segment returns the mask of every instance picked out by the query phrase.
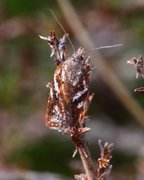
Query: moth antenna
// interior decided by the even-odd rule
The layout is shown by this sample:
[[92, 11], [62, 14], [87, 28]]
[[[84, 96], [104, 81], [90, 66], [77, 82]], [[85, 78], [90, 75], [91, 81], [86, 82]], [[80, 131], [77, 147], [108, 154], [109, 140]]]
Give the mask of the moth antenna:
[[50, 8], [49, 10], [57, 22], [58, 24], [66, 35], [66, 37], [68, 40], [75, 54], [75, 49], [73, 44], [66, 32], [63, 26], [60, 22], [56, 15], [55, 14]]
[[123, 44], [114, 44], [116, 45], [112, 45], [102, 46], [98, 47], [91, 50], [89, 51], [93, 51], [103, 49], [111, 48], [123, 46]]

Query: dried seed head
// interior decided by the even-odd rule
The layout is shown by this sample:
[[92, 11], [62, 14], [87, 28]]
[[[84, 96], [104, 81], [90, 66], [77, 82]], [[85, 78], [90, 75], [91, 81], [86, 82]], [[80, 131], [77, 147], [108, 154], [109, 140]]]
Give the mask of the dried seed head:
[[137, 79], [139, 75], [143, 77], [144, 77], [144, 61], [142, 57], [143, 56], [139, 56], [138, 58], [133, 57], [133, 58], [127, 61], [127, 63], [133, 65], [136, 71], [136, 77]]
[[54, 54], [56, 57], [55, 61], [57, 65], [58, 65], [65, 60], [66, 56], [66, 42], [68, 34], [64, 34], [62, 38], [60, 39], [58, 39], [54, 31], [51, 31], [49, 35], [46, 37], [39, 35], [39, 37], [43, 40], [47, 41], [52, 51], [50, 56], [51, 58]]
[[112, 143], [110, 144], [106, 142], [107, 143], [102, 144], [101, 140], [99, 140], [98, 143], [100, 148], [101, 154], [100, 158], [98, 160], [97, 176], [97, 178], [99, 180], [103, 180], [107, 178], [107, 177], [110, 173], [112, 166], [110, 163], [111, 157], [113, 156], [111, 156], [113, 148], [113, 144]]

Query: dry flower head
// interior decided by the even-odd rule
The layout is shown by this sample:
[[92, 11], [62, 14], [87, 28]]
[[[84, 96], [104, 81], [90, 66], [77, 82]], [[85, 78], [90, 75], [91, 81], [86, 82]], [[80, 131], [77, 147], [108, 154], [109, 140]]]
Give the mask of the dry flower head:
[[64, 34], [62, 38], [58, 39], [55, 33], [52, 31], [49, 36], [46, 37], [42, 36], [38, 36], [42, 39], [47, 41], [52, 51], [51, 56], [55, 55], [55, 60], [57, 67], [55, 71], [53, 81], [47, 84], [47, 87], [51, 90], [48, 99], [48, 103], [46, 115], [46, 124], [49, 128], [54, 129], [67, 134], [71, 136], [77, 133], [77, 135], [88, 131], [90, 129], [85, 126], [84, 119], [86, 117], [89, 105], [92, 99], [93, 95], [89, 95], [89, 79], [91, 71], [90, 62], [90, 57], [85, 58], [85, 52], [83, 48], [80, 48], [69, 57], [67, 57], [66, 50], [66, 38], [67, 34]]

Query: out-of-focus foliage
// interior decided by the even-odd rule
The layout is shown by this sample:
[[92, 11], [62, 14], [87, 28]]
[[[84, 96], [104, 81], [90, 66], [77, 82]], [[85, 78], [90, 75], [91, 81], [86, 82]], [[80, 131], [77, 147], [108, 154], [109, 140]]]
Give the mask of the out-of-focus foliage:
[[48, 9], [48, 7], [52, 7], [51, 8], [55, 6], [55, 1], [51, 0], [48, 1], [44, 0], [39, 1], [29, 0], [21, 0], [23, 1], [15, 0], [6, 0], [4, 1], [5, 11], [9, 17], [16, 16], [26, 16], [37, 15], [35, 14], [45, 9]]

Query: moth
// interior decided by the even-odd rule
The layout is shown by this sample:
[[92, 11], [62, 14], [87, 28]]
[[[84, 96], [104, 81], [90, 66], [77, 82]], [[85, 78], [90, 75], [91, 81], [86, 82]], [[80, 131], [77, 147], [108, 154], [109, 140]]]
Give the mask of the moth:
[[57, 66], [54, 75], [52, 82], [48, 83], [47, 86], [50, 90], [47, 107], [46, 116], [46, 124], [49, 128], [58, 130], [59, 131], [71, 135], [75, 134], [77, 129], [79, 130], [78, 134], [90, 130], [87, 128], [85, 126], [84, 120], [87, 114], [88, 106], [92, 99], [93, 95], [89, 95], [90, 77], [91, 72], [90, 61], [90, 57], [85, 58], [85, 52], [83, 48], [80, 48], [71, 55], [73, 56], [66, 57], [66, 39], [69, 34], [64, 34], [62, 38], [59, 40], [54, 32], [51, 32], [49, 36], [47, 37], [40, 36], [40, 38], [47, 41], [52, 50], [51, 56], [55, 55], [55, 61]]

